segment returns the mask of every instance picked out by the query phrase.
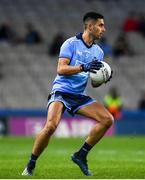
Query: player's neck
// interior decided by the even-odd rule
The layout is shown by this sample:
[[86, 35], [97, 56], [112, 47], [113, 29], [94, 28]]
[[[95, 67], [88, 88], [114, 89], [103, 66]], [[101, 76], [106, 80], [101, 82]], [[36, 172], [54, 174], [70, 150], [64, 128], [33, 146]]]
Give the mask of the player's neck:
[[82, 37], [85, 43], [89, 46], [93, 44], [94, 42], [94, 40], [92, 36], [87, 33], [89, 32], [84, 31], [82, 35]]

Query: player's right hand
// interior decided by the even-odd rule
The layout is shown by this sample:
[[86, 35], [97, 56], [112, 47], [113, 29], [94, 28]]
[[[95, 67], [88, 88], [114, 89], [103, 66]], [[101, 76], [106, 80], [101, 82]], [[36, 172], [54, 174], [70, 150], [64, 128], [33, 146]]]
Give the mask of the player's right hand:
[[103, 68], [103, 65], [101, 61], [95, 60], [88, 63], [84, 64], [81, 65], [82, 69], [82, 71], [86, 72], [90, 71], [88, 72], [93, 72], [93, 70], [99, 70], [102, 66]]

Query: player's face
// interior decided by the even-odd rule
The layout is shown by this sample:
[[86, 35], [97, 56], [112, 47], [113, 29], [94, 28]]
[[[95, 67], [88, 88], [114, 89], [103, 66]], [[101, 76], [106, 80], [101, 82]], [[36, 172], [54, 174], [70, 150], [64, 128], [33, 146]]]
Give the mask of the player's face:
[[103, 19], [99, 19], [92, 24], [91, 33], [94, 39], [100, 39], [105, 31], [106, 30], [104, 24], [104, 20]]

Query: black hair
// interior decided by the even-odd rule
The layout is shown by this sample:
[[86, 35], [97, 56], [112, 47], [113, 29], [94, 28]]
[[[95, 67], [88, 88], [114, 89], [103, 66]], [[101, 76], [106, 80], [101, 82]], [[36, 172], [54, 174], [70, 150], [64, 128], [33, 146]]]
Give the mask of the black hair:
[[91, 20], [104, 19], [104, 16], [101, 14], [94, 12], [89, 12], [85, 14], [83, 18], [83, 22], [85, 23], [86, 21]]

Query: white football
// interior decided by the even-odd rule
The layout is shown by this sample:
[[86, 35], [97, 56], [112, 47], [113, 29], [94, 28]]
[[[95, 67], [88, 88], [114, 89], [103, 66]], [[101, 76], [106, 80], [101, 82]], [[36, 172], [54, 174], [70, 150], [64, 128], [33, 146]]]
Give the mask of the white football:
[[111, 74], [111, 69], [110, 65], [105, 62], [102, 62], [104, 66], [101, 68], [99, 69], [101, 70], [94, 70], [95, 72], [96, 73], [90, 72], [90, 77], [92, 81], [92, 82], [95, 86], [99, 86], [104, 83], [110, 78]]

